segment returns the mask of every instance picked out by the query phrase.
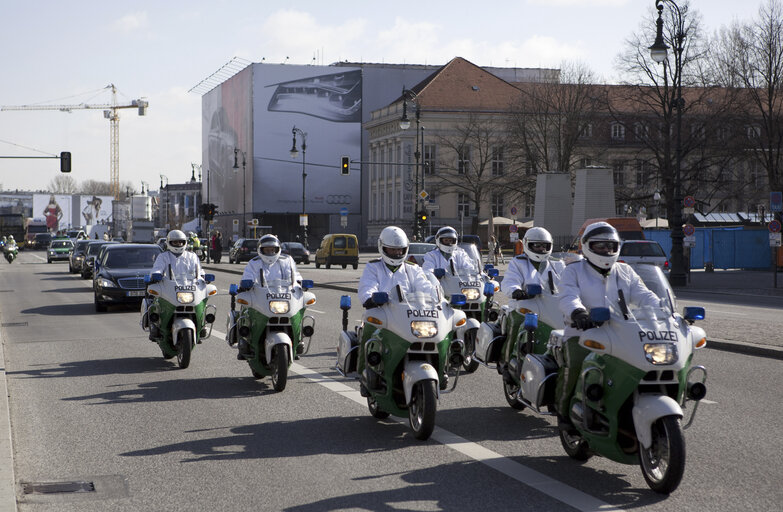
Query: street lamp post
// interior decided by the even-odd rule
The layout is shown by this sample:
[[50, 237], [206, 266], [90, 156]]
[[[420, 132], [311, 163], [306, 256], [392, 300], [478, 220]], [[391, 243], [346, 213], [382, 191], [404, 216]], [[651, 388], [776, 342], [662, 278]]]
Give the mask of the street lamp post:
[[[407, 130], [411, 124], [407, 114], [407, 101], [409, 100], [415, 104], [416, 138], [416, 144], [414, 153], [415, 163], [415, 195], [413, 203], [413, 213], [414, 217], [413, 226], [413, 237], [415, 241], [419, 241], [421, 237], [419, 221], [419, 195], [420, 189], [419, 185], [420, 165], [421, 151], [420, 153], [420, 137], [423, 128], [420, 124], [420, 107], [416, 93], [403, 87], [402, 95], [403, 99], [403, 112], [400, 120], [399, 125], [402, 130]], [[421, 144], [423, 147], [423, 139]]]
[[243, 211], [242, 224], [243, 224], [242, 233], [243, 239], [246, 235], [246, 167], [246, 153], [243, 151], [235, 147], [234, 150], [234, 156], [235, 156], [233, 168], [235, 174], [238, 170], [238, 155], [240, 152], [242, 156], [243, 184]]
[[681, 169], [682, 145], [681, 141], [682, 123], [682, 112], [684, 105], [681, 82], [683, 67], [684, 40], [686, 36], [683, 24], [683, 17], [679, 6], [672, 0], [654, 0], [658, 13], [656, 38], [653, 45], [649, 47], [651, 56], [654, 61], [663, 65], [664, 75], [664, 88], [668, 90], [667, 70], [668, 48], [663, 38], [663, 25], [662, 14], [664, 3], [671, 5], [677, 13], [676, 26], [673, 54], [675, 59], [674, 63], [673, 84], [676, 96], [671, 102], [676, 112], [676, 135], [675, 158], [676, 162], [673, 174], [673, 208], [670, 221], [672, 243], [671, 260], [672, 265], [670, 279], [671, 286], [686, 286], [686, 273], [683, 240], [684, 239], [682, 210]]
[[656, 219], [655, 228], [658, 229], [658, 220], [660, 216], [660, 203], [661, 195], [660, 193], [657, 189], [654, 194], [653, 198], [656, 202]]
[[165, 213], [165, 217], [166, 221], [165, 224], [167, 231], [170, 230], [168, 212], [169, 208], [169, 204], [168, 185], [169, 181], [166, 175], [160, 174], [160, 178], [161, 180], [160, 185], [160, 189], [163, 190], [164, 188], [164, 179], [166, 183], [165, 188], [166, 194]]
[[306, 207], [306, 200], [305, 187], [307, 174], [306, 173], [306, 138], [307, 134], [294, 126], [292, 129], [293, 142], [290, 152], [291, 157], [296, 159], [299, 153], [296, 146], [296, 137], [298, 133], [301, 139], [302, 157], [302, 211], [300, 221], [302, 229], [302, 243], [306, 249], [308, 246], [307, 240], [308, 236], [307, 232]]

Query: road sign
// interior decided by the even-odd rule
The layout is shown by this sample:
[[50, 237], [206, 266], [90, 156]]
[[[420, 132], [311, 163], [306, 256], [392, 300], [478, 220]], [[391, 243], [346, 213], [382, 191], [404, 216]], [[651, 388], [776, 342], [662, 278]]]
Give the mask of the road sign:
[[425, 205], [426, 209], [432, 211], [438, 211], [439, 209], [439, 204], [432, 202], [430, 202]]
[[686, 208], [690, 208], [694, 207], [696, 202], [694, 197], [692, 196], [686, 196], [683, 200], [683, 204]]
[[348, 221], [347, 216], [341, 216], [340, 219], [340, 224], [343, 228], [347, 227]]
[[425, 190], [423, 190], [419, 192], [419, 197], [422, 199], [426, 199], [429, 195]]
[[509, 238], [510, 242], [517, 242], [519, 239], [519, 234], [515, 232], [511, 232], [513, 233], [510, 233]]
[[253, 226], [257, 226], [258, 224], [258, 220], [257, 218], [253, 218], [251, 222]]
[[516, 207], [511, 207], [510, 212], [512, 216], [516, 216], [516, 215], [518, 211]]
[[239, 219], [233, 219], [233, 224], [234, 226], [238, 226], [239, 224]]
[[687, 224], [683, 226], [683, 233], [687, 236], [693, 236], [695, 232], [695, 228], [692, 224]]
[[512, 225], [509, 226], [509, 230], [511, 233], [515, 233], [519, 231], [518, 230], [517, 226], [512, 224]]
[[779, 212], [783, 211], [783, 192], [778, 191], [770, 192], [770, 211], [775, 212]]
[[768, 228], [771, 233], [777, 233], [781, 232], [781, 222], [777, 220], [773, 220], [768, 223]]
[[308, 214], [300, 214], [299, 217], [300, 222], [300, 226], [308, 226]]
[[348, 208], [344, 207], [342, 207], [339, 212], [341, 216], [347, 216], [349, 212]]
[[689, 235], [691, 236], [685, 236], [683, 240], [683, 246], [686, 247], [695, 247], [696, 243], [696, 240], [694, 235]]
[[782, 245], [781, 242], [781, 236], [782, 234], [778, 232], [779, 233], [771, 233], [769, 234], [770, 246], [773, 247], [779, 247]]

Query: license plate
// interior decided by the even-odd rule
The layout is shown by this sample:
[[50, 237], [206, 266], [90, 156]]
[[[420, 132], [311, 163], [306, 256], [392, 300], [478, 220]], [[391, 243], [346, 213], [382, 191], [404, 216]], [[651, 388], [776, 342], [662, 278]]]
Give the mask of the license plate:
[[127, 292], [127, 296], [132, 297], [141, 297], [145, 296], [146, 291], [142, 290], [137, 290], [135, 291], [129, 291]]

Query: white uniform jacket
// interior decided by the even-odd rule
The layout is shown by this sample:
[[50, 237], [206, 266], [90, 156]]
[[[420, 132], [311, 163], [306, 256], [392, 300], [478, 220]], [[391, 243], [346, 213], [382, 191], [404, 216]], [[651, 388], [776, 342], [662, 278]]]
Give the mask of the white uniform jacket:
[[455, 247], [453, 252], [448, 259], [446, 258], [441, 250], [437, 248], [425, 254], [421, 268], [426, 272], [432, 272], [438, 268], [442, 268], [450, 274], [450, 261], [454, 263], [455, 270], [458, 274], [468, 272], [475, 273], [479, 273], [480, 270], [473, 259], [470, 257], [466, 251], [459, 247]]
[[245, 268], [242, 276], [242, 280], [252, 280], [257, 284], [265, 286], [272, 281], [279, 280], [283, 280], [289, 282], [301, 283], [302, 277], [299, 273], [293, 260], [287, 255], [281, 254], [275, 263], [268, 267], [259, 256], [255, 257], [248, 262]]
[[657, 308], [660, 304], [660, 298], [648, 289], [636, 272], [628, 264], [616, 262], [606, 277], [588, 263], [587, 259], [583, 259], [567, 265], [562, 277], [560, 284], [561, 293], [559, 303], [566, 326], [566, 335], [573, 334], [577, 331], [569, 327], [571, 323], [571, 313], [577, 309], [584, 309], [589, 312], [590, 308], [611, 306], [617, 309], [619, 298], [618, 290], [622, 290], [627, 304], [641, 306], [649, 305]]
[[540, 262], [538, 270], [533, 264], [526, 255], [520, 255], [513, 258], [510, 262], [507, 272], [503, 277], [501, 284], [501, 290], [510, 300], [514, 291], [518, 289], [526, 292], [527, 284], [540, 284], [543, 290], [550, 291], [549, 278], [551, 273], [553, 286], [555, 287], [554, 294], [559, 293], [559, 283], [566, 267], [565, 263], [559, 260], [554, 260], [548, 259], [544, 261]]
[[371, 261], [366, 264], [358, 288], [358, 295], [362, 304], [372, 297], [373, 292], [387, 292], [391, 298], [395, 297], [395, 287], [399, 284], [403, 293], [420, 292], [430, 293], [433, 297], [437, 294], [437, 290], [425, 275], [423, 270], [416, 264], [404, 263], [393, 273], [381, 259]]
[[205, 274], [200, 264], [199, 258], [194, 253], [186, 251], [177, 256], [169, 251], [165, 251], [158, 255], [154, 263], [151, 273], [160, 273], [167, 278], [171, 278], [175, 275], [185, 275], [193, 277], [203, 278]]

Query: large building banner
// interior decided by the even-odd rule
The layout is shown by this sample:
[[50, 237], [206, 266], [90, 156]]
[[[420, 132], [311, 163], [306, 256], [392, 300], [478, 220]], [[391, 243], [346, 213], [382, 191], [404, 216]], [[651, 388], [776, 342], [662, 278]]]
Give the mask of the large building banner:
[[112, 218], [112, 204], [113, 196], [80, 195], [80, 211], [78, 225], [87, 225], [105, 224], [111, 222]]
[[70, 219], [72, 219], [71, 210], [71, 195], [39, 194], [34, 194], [32, 212], [33, 218], [41, 218], [46, 221], [47, 229], [51, 232], [55, 232], [59, 230], [68, 229], [72, 227]]

